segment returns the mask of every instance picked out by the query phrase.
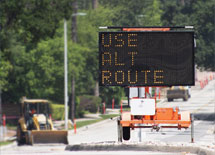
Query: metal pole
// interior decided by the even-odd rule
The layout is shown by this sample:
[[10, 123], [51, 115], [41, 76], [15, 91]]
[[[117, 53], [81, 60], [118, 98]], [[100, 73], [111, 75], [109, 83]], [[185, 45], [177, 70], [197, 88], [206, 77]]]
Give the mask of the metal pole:
[[[142, 131], [140, 127], [139, 129], [138, 135], [139, 139], [139, 142], [143, 141], [142, 140]], [[138, 90], [138, 98], [141, 98], [141, 88], [137, 88]], [[141, 126], [141, 124], [138, 124], [138, 126]]]
[[191, 116], [191, 143], [194, 143], [194, 117], [192, 113]]
[[[138, 134], [139, 142], [143, 141], [142, 140], [142, 133], [141, 128], [140, 126], [139, 130]], [[141, 126], [141, 124], [139, 124], [137, 125]]]
[[64, 21], [64, 97], [65, 113], [65, 130], [68, 130], [68, 75], [67, 70], [68, 72], [67, 65], [67, 22], [65, 18]]

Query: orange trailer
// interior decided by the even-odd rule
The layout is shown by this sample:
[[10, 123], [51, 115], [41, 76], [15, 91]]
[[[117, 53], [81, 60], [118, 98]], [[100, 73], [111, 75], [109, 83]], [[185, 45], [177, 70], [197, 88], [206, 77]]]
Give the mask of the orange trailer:
[[[130, 129], [134, 130], [136, 128], [150, 128], [153, 130], [159, 131], [160, 128], [175, 128], [179, 129], [183, 128], [187, 129], [191, 124], [191, 142], [193, 142], [194, 141], [193, 136], [193, 120], [191, 115], [188, 111], [182, 112], [179, 113], [179, 109], [178, 107], [174, 108], [157, 108], [156, 105], [156, 98], [155, 101], [154, 108], [153, 106], [148, 108], [143, 109], [143, 114], [141, 115], [137, 115], [133, 114], [130, 112], [123, 112], [118, 120], [118, 140], [121, 141], [123, 140], [121, 139], [128, 140], [130, 139]], [[145, 28], [137, 27], [135, 28], [121, 28], [122, 31], [170, 31], [171, 29], [172, 28], [166, 27], [147, 27]], [[153, 114], [149, 115], [144, 115], [144, 109], [146, 111], [152, 110], [153, 108]], [[148, 92], [148, 87], [145, 87], [145, 92]], [[137, 108], [133, 110], [139, 110], [142, 108], [138, 107], [135, 107]]]
[[[154, 113], [151, 115], [144, 115], [144, 113], [150, 111], [148, 110], [153, 109], [152, 107], [146, 108], [148, 107], [143, 107], [143, 109], [141, 109], [141, 103], [135, 103], [136, 105], [139, 104], [139, 106], [132, 110], [135, 111], [142, 110], [142, 116], [141, 114], [135, 115], [137, 114], [133, 113], [131, 108], [131, 112], [124, 112], [122, 113], [120, 118], [118, 121], [119, 137], [119, 141], [122, 141], [122, 139], [127, 140], [131, 139], [130, 138], [130, 129], [134, 130], [136, 128], [150, 128], [153, 130], [159, 131], [162, 128], [175, 128], [179, 129], [179, 130], [183, 128], [188, 129], [192, 122], [191, 114], [188, 111], [180, 112], [178, 107], [174, 108], [156, 108], [156, 103], [154, 109]], [[146, 102], [142, 104], [146, 103], [148, 99], [141, 99]], [[132, 99], [135, 100], [142, 100], [139, 98], [135, 98], [137, 99]], [[193, 141], [192, 135], [191, 139], [192, 143]]]
[[[152, 99], [146, 99], [147, 94], [144, 98], [135, 98], [128, 101], [131, 103], [131, 112], [123, 112], [118, 120], [118, 140], [122, 142], [122, 139], [126, 140], [130, 140], [130, 129], [141, 128], [152, 128], [152, 130], [159, 131], [160, 128], [175, 128], [179, 129], [183, 128], [187, 129], [191, 124], [191, 140], [193, 143], [193, 126], [191, 114], [187, 111], [183, 112], [179, 112], [179, 108], [160, 108], [156, 107], [156, 101]], [[100, 57], [102, 63], [100, 63], [100, 67], [102, 71], [100, 75], [100, 82], [101, 86], [132, 86], [136, 87], [141, 86], [170, 86], [182, 84], [179, 80], [179, 83], [162, 84], [157, 81], [156, 82], [156, 78], [163, 78], [163, 76], [154, 76], [154, 82], [146, 85], [140, 84], [135, 83], [135, 85], [128, 82], [130, 80], [129, 73], [128, 76], [127, 83], [122, 83], [125, 82], [123, 69], [126, 71], [132, 68], [134, 64], [133, 55], [131, 56], [132, 60], [131, 66], [130, 68], [125, 65], [127, 60], [122, 63], [117, 63], [118, 57], [117, 53], [120, 47], [123, 47], [122, 49], [127, 49], [129, 44], [129, 49], [132, 50], [132, 48], [138, 46], [129, 42], [137, 42], [137, 39], [131, 39], [126, 42], [117, 36], [122, 36], [122, 34], [116, 35], [113, 37], [114, 32], [106, 36], [106, 45], [105, 42], [105, 33], [100, 33], [100, 48], [101, 52]], [[193, 26], [164, 27], [158, 27], [100, 27], [100, 29], [119, 29], [122, 31], [132, 32], [147, 31], [163, 31], [167, 32], [173, 29], [193, 29]], [[117, 81], [118, 79], [118, 73], [121, 73], [122, 77], [121, 81]], [[194, 83], [183, 83], [185, 85], [194, 85]], [[145, 75], [145, 84], [147, 83], [146, 72]], [[149, 92], [148, 91], [147, 87], [145, 87], [145, 92]], [[149, 68], [152, 66], [148, 65], [144, 68]], [[189, 62], [193, 62], [193, 59], [189, 59]], [[194, 47], [189, 49], [193, 52]], [[137, 80], [137, 69], [136, 72], [136, 82]], [[112, 62], [116, 64], [111, 66]], [[119, 69], [117, 73], [115, 68]], [[194, 41], [191, 46], [194, 46]], [[128, 46], [124, 47], [123, 48], [124, 44]], [[116, 51], [112, 50], [116, 48]], [[109, 50], [111, 52], [105, 52]], [[194, 69], [194, 66], [190, 67]], [[112, 58], [115, 56], [115, 59]], [[138, 68], [138, 66], [134, 66]], [[112, 69], [110, 72], [110, 68]], [[138, 47], [141, 48], [142, 46]], [[123, 50], [120, 51], [124, 52]], [[193, 65], [194, 63], [190, 64]]]

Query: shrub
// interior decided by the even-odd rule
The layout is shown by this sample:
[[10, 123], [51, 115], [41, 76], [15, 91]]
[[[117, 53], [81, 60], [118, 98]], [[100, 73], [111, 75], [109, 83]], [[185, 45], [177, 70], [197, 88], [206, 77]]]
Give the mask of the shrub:
[[92, 113], [96, 113], [98, 110], [98, 108], [101, 102], [101, 98], [99, 97], [87, 95], [83, 95], [85, 96], [80, 96], [80, 101], [79, 110], [81, 110], [88, 111]]
[[65, 115], [64, 114], [65, 110], [64, 105], [58, 104], [51, 104], [52, 118], [55, 120], [63, 120]]

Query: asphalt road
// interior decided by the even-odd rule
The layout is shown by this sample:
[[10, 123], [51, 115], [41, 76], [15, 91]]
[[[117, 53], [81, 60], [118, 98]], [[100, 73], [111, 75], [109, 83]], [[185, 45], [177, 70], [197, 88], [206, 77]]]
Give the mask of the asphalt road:
[[[208, 147], [215, 146], [215, 131], [214, 127], [215, 113], [215, 80], [213, 80], [203, 89], [192, 89], [191, 93], [191, 97], [186, 103], [182, 100], [178, 99], [171, 102], [164, 101], [156, 106], [161, 107], [174, 107], [178, 106], [181, 111], [189, 111], [195, 115], [194, 130], [194, 144], [189, 143], [191, 142], [190, 133], [190, 128], [186, 130], [184, 129], [180, 130], [174, 129], [163, 129], [158, 132], [154, 131], [152, 133], [151, 129], [141, 129], [141, 140], [139, 137], [140, 129], [136, 129], [131, 131], [131, 140], [122, 143], [129, 144], [134, 144], [138, 145], [141, 143], [152, 143], [161, 144], [168, 143], [178, 145], [176, 144], [182, 145], [180, 144], [187, 145], [204, 146]], [[116, 119], [112, 119], [101, 122], [78, 129], [76, 134], [72, 131], [69, 132], [69, 144], [71, 145], [85, 143], [89, 144], [104, 143], [109, 144], [113, 143], [117, 143], [117, 126]], [[65, 151], [66, 145], [48, 145], [22, 146], [18, 146], [14, 144], [6, 148], [0, 149], [0, 154], [53, 154], [71, 154], [80, 155], [84, 154], [89, 155], [124, 154], [124, 155], [131, 154], [151, 154], [155, 155], [166, 154], [190, 154], [186, 152], [175, 153], [159, 152], [154, 152], [130, 151], [122, 150], [114, 152], [110, 150], [108, 151], [70, 151]]]

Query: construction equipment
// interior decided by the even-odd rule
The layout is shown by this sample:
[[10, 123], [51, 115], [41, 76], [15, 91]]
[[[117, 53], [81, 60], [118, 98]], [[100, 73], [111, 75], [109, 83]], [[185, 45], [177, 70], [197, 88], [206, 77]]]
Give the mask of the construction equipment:
[[181, 98], [185, 101], [189, 100], [187, 99], [191, 97], [189, 87], [187, 86], [172, 86], [171, 88], [167, 90], [167, 98], [168, 102], [173, 101], [173, 99], [176, 99]]
[[61, 143], [68, 144], [67, 135], [68, 135], [68, 131], [64, 130], [65, 131], [59, 131], [54, 129], [53, 123], [50, 117], [49, 118], [50, 114], [49, 102], [48, 100], [36, 99], [23, 99], [21, 103], [21, 109], [20, 107], [21, 112], [21, 116], [18, 122], [17, 131], [17, 139], [18, 145], [24, 144], [28, 144], [32, 145], [38, 143]]

